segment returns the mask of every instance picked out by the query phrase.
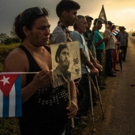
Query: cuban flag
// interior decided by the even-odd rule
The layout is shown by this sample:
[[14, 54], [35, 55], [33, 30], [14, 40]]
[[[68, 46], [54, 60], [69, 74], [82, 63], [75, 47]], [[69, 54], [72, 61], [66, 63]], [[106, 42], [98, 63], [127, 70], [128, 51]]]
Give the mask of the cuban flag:
[[21, 90], [21, 79], [20, 74], [4, 73], [0, 73], [0, 117], [18, 117], [22, 116], [22, 107]]
[[114, 29], [112, 31], [112, 35], [116, 36], [119, 32], [118, 30]]

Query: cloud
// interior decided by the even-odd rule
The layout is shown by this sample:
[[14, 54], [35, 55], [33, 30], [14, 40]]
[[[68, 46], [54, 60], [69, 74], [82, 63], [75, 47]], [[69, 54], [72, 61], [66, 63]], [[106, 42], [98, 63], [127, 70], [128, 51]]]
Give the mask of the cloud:
[[[78, 2], [81, 6], [80, 10], [78, 10], [78, 14], [87, 15], [89, 15], [93, 17], [93, 18], [97, 18], [101, 9], [102, 5], [104, 5], [107, 16], [108, 19], [113, 21], [119, 24], [122, 24], [126, 26], [124, 27], [129, 27], [131, 30], [131, 27], [133, 27], [130, 20], [132, 20], [132, 22], [135, 22], [135, 20], [133, 16], [134, 12], [135, 5], [135, 1], [131, 0], [99, 0], [76, 0], [74, 1]], [[57, 24], [58, 18], [55, 11], [56, 7], [60, 0], [18, 0], [0, 0], [1, 1], [0, 8], [0, 33], [7, 33], [9, 34], [12, 29], [12, 27], [15, 17], [21, 12], [28, 8], [36, 6], [49, 8], [48, 9], [50, 10], [50, 14], [51, 30], [52, 31]]]

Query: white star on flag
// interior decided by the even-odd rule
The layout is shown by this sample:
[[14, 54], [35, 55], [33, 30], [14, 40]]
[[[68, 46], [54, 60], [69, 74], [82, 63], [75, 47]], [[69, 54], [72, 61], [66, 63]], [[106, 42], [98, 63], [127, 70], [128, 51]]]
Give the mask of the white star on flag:
[[2, 80], [0, 80], [2, 83], [3, 81], [3, 87], [6, 83], [10, 84], [10, 82], [8, 81], [10, 77], [7, 77], [7, 79], [4, 75]]

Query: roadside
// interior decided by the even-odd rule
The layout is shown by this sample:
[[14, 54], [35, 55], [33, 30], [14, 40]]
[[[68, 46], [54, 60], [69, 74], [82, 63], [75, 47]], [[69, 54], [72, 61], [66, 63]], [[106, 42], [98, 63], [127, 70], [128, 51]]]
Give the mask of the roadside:
[[[106, 80], [107, 85], [105, 90], [101, 91], [101, 95], [103, 103], [103, 107], [105, 116], [105, 120], [102, 120], [102, 113], [100, 103], [98, 100], [98, 104], [94, 109], [94, 115], [95, 121], [99, 116], [99, 118], [95, 123], [96, 132], [94, 134], [92, 131], [93, 127], [92, 120], [91, 111], [90, 114], [90, 121], [87, 126], [83, 131], [82, 135], [134, 135], [135, 131], [135, 126], [134, 128], [135, 122], [135, 104], [134, 106], [135, 98], [135, 87], [131, 87], [131, 85], [135, 85], [135, 37], [129, 37], [129, 46], [127, 52], [127, 57], [126, 62], [122, 62], [122, 73], [120, 70], [117, 74], [117, 77], [108, 77]], [[120, 69], [120, 65], [118, 63], [116, 68]]]

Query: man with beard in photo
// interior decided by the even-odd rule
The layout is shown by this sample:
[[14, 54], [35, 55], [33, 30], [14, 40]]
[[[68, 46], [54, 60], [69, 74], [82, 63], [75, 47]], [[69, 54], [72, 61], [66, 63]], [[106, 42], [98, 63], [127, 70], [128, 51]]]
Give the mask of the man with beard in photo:
[[53, 72], [53, 86], [54, 88], [69, 82], [71, 81], [71, 74], [68, 70], [70, 65], [70, 60], [68, 59], [70, 59], [68, 46], [65, 44], [60, 44], [56, 52], [55, 56], [55, 60], [58, 64], [58, 65], [54, 71]]

